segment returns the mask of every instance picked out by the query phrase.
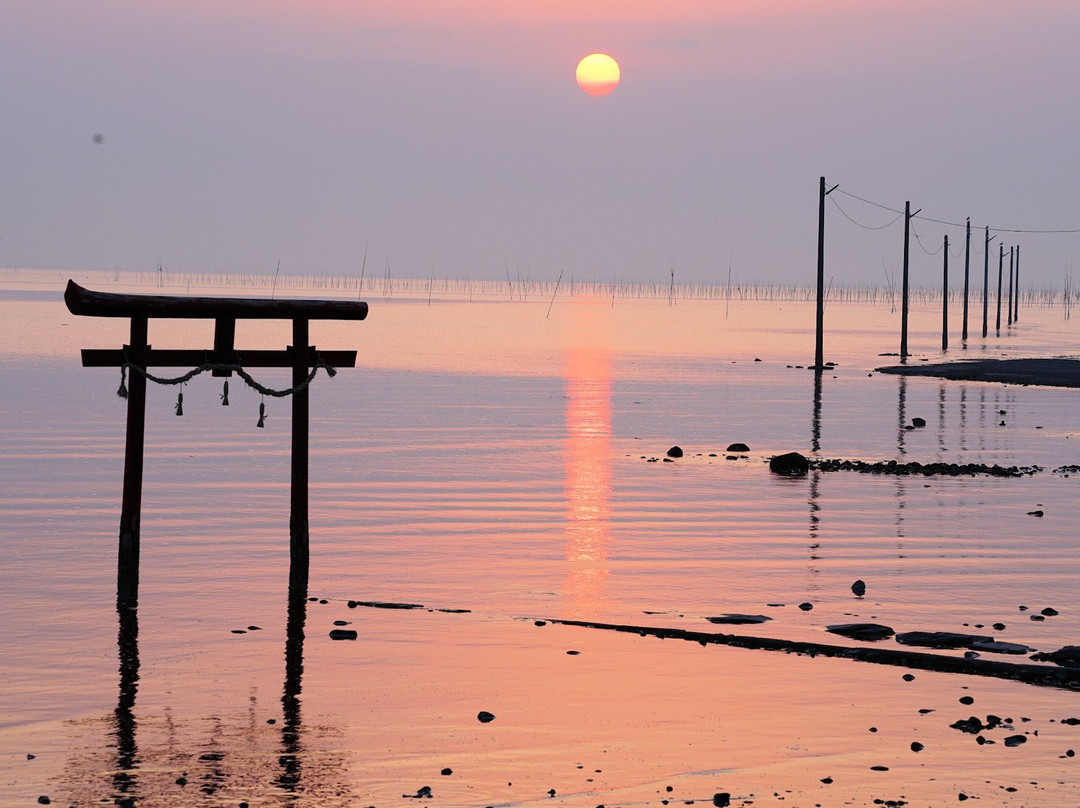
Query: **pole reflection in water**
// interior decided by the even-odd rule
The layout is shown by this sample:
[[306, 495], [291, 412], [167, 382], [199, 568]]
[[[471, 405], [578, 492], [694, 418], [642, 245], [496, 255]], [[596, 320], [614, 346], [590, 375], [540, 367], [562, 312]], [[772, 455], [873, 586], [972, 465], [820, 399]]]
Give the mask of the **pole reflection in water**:
[[611, 389], [610, 356], [604, 348], [573, 348], [568, 352], [565, 378], [566, 386], [566, 443], [564, 456], [566, 479], [566, 552], [571, 612], [578, 618], [594, 616], [603, 597], [608, 570], [608, 523], [610, 512], [611, 471], [610, 460], [611, 416]]
[[[814, 468], [810, 473], [809, 501], [810, 539], [811, 560], [819, 560], [818, 551], [820, 547], [818, 536], [820, 517], [819, 491], [821, 472]], [[814, 370], [814, 379], [813, 411], [811, 428], [812, 450], [816, 455], [820, 450], [822, 405], [822, 370]]]
[[[899, 456], [906, 454], [905, 440], [907, 423], [906, 410], [907, 388], [907, 381], [905, 375], [898, 375], [898, 431], [897, 446]], [[906, 487], [903, 475], [896, 475], [896, 495], [897, 507], [895, 525], [898, 539], [904, 539], [904, 512], [906, 505]], [[898, 541], [897, 548], [902, 555], [903, 549], [903, 543]]]
[[115, 713], [116, 765], [113, 777], [113, 787], [119, 801], [123, 796], [135, 792], [137, 785], [135, 771], [138, 764], [138, 749], [136, 741], [136, 722], [134, 710], [139, 678], [138, 613], [134, 606], [118, 608], [119, 695]]
[[286, 632], [285, 659], [285, 676], [282, 699], [283, 723], [281, 733], [281, 753], [278, 760], [281, 769], [274, 785], [287, 792], [295, 792], [300, 788], [302, 772], [302, 749], [301, 694], [304, 663], [303, 659], [307, 603], [307, 571], [304, 563], [304, 570], [298, 570], [299, 565], [294, 565], [290, 575]]

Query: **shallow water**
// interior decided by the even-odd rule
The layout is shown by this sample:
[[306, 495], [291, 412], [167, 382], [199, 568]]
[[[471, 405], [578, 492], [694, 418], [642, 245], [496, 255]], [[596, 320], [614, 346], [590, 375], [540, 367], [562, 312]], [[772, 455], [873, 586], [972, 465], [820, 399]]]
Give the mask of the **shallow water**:
[[[899, 314], [885, 306], [829, 305], [825, 357], [839, 363], [815, 391], [812, 357], [812, 308], [802, 303], [730, 301], [372, 299], [365, 323], [312, 325], [319, 347], [360, 349], [359, 368], [316, 380], [312, 395], [310, 602], [288, 599], [289, 404], [269, 400], [267, 429], [255, 429], [259, 396], [233, 380], [230, 408], [219, 406], [220, 381], [200, 376], [184, 389], [184, 418], [174, 417], [175, 389], [150, 386], [138, 611], [115, 611], [115, 561], [125, 418], [116, 371], [78, 367], [79, 347], [117, 347], [126, 340], [125, 323], [70, 316], [62, 306], [60, 277], [6, 278], [0, 286], [3, 430], [2, 591], [6, 619], [0, 627], [0, 803], [163, 805], [413, 805], [419, 788], [430, 785], [432, 805], [659, 805], [730, 794], [735, 805], [861, 805], [904, 798], [911, 805], [953, 804], [961, 791], [987, 805], [1075, 805], [1080, 727], [1059, 721], [1080, 713], [1077, 694], [975, 677], [904, 669], [650, 638], [535, 622], [566, 618], [854, 644], [823, 631], [827, 624], [872, 620], [906, 630], [975, 631], [1044, 650], [1080, 643], [1075, 506], [1079, 478], [1049, 471], [1078, 461], [1075, 391], [886, 376], [871, 372], [896, 348]], [[1023, 478], [926, 478], [814, 472], [796, 480], [769, 475], [766, 458], [791, 449], [831, 457], [1037, 465], [1046, 470]], [[1031, 309], [1014, 328], [949, 352], [948, 357], [1073, 354], [1078, 329], [1056, 309]], [[213, 324], [151, 324], [155, 347], [208, 347]], [[936, 310], [916, 310], [910, 339], [916, 358], [939, 359]], [[249, 323], [238, 328], [237, 344], [280, 349], [290, 341], [287, 324]], [[1013, 720], [1014, 730], [987, 730], [984, 745], [948, 724], [991, 713]], [[725, 613], [766, 614], [762, 626], [712, 626], [704, 618]], [[349, 608], [349, 600], [423, 604], [422, 609]], [[335, 620], [359, 631], [355, 642], [329, 640]], [[724, 448], [737, 440], [750, 445], [749, 455], [730, 461]], [[677, 443], [686, 455], [675, 462], [649, 462]], [[284, 388], [288, 373], [265, 371], [256, 376]], [[1027, 744], [1006, 748], [1003, 738], [1026, 733]], [[867, 581], [864, 599], [849, 590], [855, 579]], [[1048, 605], [1061, 614], [1032, 621]], [[108, 291], [101, 278], [79, 281]]]

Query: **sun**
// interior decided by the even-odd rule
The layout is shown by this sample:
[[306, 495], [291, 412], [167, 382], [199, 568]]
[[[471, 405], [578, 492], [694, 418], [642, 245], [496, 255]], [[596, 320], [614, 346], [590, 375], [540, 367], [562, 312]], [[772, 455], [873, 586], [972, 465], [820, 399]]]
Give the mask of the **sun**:
[[619, 65], [611, 56], [601, 53], [594, 53], [584, 57], [578, 64], [576, 71], [576, 80], [581, 89], [586, 93], [593, 96], [601, 96], [606, 95], [613, 91], [620, 82], [621, 74]]

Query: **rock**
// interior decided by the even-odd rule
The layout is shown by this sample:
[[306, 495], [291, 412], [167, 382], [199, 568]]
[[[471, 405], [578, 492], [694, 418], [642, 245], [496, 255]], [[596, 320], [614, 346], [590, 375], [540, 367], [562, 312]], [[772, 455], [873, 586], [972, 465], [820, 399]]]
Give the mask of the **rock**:
[[809, 611], [813, 609], [813, 604], [808, 602], [803, 602], [798, 605], [798, 608], [803, 611]]
[[950, 632], [937, 632], [913, 631], [895, 635], [896, 641], [901, 644], [932, 648], [943, 649], [972, 648], [974, 643], [987, 642], [993, 642], [993, 637]]
[[1002, 631], [1006, 629], [1006, 624], [999, 622], [997, 622], [991, 625], [997, 631]]
[[713, 805], [721, 808], [725, 808], [726, 806], [730, 806], [730, 794], [726, 792], [722, 792], [714, 794], [713, 801]]
[[51, 799], [45, 795], [40, 795], [37, 800], [38, 804], [47, 805], [51, 803]]
[[1035, 510], [1027, 512], [1027, 515], [1035, 517], [1044, 517], [1044, 511], [1040, 509], [1039, 510]]
[[916, 753], [921, 751], [925, 748], [923, 744], [917, 741], [913, 741], [910, 745], [911, 750]]
[[343, 629], [334, 629], [330, 631], [329, 635], [332, 640], [356, 640], [358, 636], [357, 630]]
[[403, 794], [402, 797], [412, 799], [428, 799], [432, 798], [432, 790], [430, 786], [424, 786], [419, 788], [415, 794]]
[[1023, 744], [1027, 742], [1027, 737], [1023, 735], [1014, 735], [1005, 738], [1003, 742], [1006, 747], [1015, 747]]
[[1056, 651], [1043, 653], [1036, 653], [1030, 658], [1035, 661], [1048, 661], [1063, 667], [1076, 668], [1080, 668], [1080, 646], [1066, 646]]
[[449, 776], [453, 774], [453, 772], [451, 768], [447, 767], [448, 768], [443, 768], [440, 772], [442, 776]]
[[970, 696], [964, 696], [959, 699], [959, 703], [966, 705], [970, 705], [974, 703], [974, 698]]
[[1043, 609], [1042, 608], [1041, 613], [1045, 616], [1056, 616], [1060, 613], [1052, 607], [1047, 607]]
[[737, 443], [739, 442], [730, 444], [725, 451], [730, 452], [744, 453], [750, 451], [749, 447], [744, 443]]
[[912, 420], [912, 426], [919, 428], [925, 427], [926, 423], [925, 419], [918, 417], [913, 417]]
[[339, 620], [335, 620], [332, 625], [339, 626], [344, 626], [349, 625], [349, 621]]
[[487, 711], [480, 711], [477, 716], [478, 721], [482, 723], [489, 723], [495, 719], [495, 715]]
[[902, 674], [902, 679], [907, 682], [914, 681], [915, 677], [914, 675], [909, 673]]
[[809, 462], [806, 457], [796, 452], [792, 452], [775, 456], [770, 459], [769, 466], [771, 472], [789, 476], [797, 476], [806, 474], [809, 469]]
[[1022, 644], [993, 640], [992, 641], [972, 643], [971, 648], [980, 652], [1019, 655], [1028, 654], [1036, 650]]
[[857, 597], [861, 597], [865, 594], [866, 588], [865, 582], [860, 579], [854, 582], [851, 586], [851, 590]]
[[850, 624], [839, 624], [827, 626], [826, 630], [831, 633], [861, 641], [879, 641], [893, 636], [895, 632], [891, 627], [874, 623], [852, 623]]
[[708, 622], [715, 624], [729, 624], [733, 625], [758, 624], [766, 622], [773, 618], [762, 615], [736, 614], [725, 614], [720, 616], [707, 617]]
[[679, 458], [684, 456], [684, 452], [680, 446], [676, 445], [668, 449], [666, 454], [670, 458]]

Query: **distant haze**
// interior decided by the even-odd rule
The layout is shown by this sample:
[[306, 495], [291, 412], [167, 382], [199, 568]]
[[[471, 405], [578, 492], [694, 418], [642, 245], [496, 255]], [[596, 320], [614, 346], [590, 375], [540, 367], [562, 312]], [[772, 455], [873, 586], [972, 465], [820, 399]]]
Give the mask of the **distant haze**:
[[[515, 3], [492, 0], [213, 0], [0, 0], [0, 144], [0, 266], [261, 273], [358, 274], [366, 247], [368, 273], [420, 277], [528, 277], [665, 282], [673, 266], [680, 282], [743, 282], [812, 282], [816, 258], [818, 178], [899, 211], [907, 199], [930, 218], [999, 228], [1080, 229], [1080, 85], [1076, 53], [1080, 3], [1055, 1], [731, 0]], [[902, 224], [876, 230], [857, 228], [831, 202], [827, 207], [827, 274], [836, 283], [883, 283], [901, 267]], [[1006, 245], [1021, 244], [1025, 283], [1057, 287], [1080, 263], [1080, 235], [1000, 234]], [[594, 50], [612, 54], [622, 66], [622, 82], [610, 96], [588, 97], [574, 84], [576, 62]], [[838, 193], [833, 198], [852, 218], [869, 227], [885, 226], [895, 215]], [[942, 262], [912, 240], [912, 282], [936, 284]], [[916, 219], [921, 245], [936, 251], [944, 233], [961, 249], [963, 231]], [[962, 251], [952, 261], [954, 279], [962, 272]]]

